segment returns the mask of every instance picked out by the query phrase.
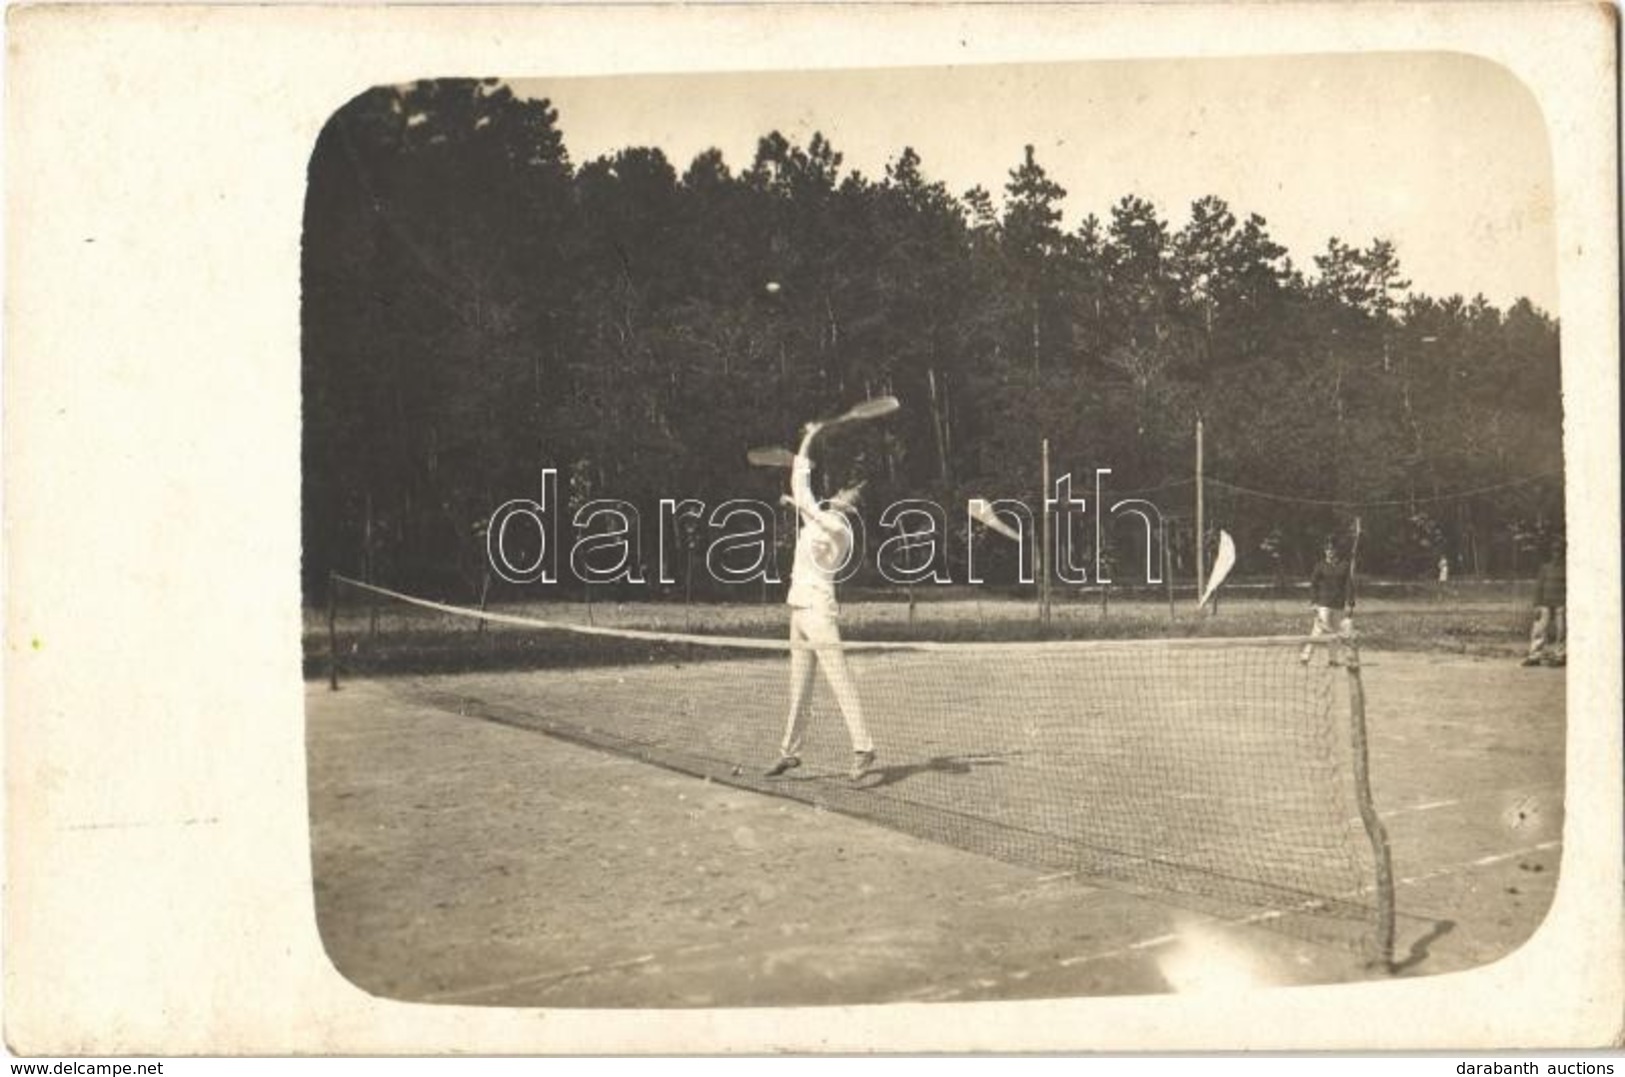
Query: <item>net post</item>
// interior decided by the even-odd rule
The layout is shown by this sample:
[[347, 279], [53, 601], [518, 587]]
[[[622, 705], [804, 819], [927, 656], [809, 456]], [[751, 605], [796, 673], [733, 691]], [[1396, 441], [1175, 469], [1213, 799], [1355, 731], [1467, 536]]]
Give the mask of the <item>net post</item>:
[[1394, 961], [1395, 910], [1391, 855], [1388, 836], [1375, 807], [1369, 780], [1369, 755], [1363, 686], [1357, 645], [1351, 637], [1342, 644], [1349, 693], [1350, 729], [1355, 791], [1360, 817], [1372, 849], [1376, 875], [1376, 957], [1384, 969], [1392, 970]]
[[336, 573], [330, 571], [328, 579], [327, 623], [329, 648], [329, 686], [331, 691], [337, 691], [339, 687], [338, 678], [338, 648], [336, 632], [336, 596], [338, 583]]

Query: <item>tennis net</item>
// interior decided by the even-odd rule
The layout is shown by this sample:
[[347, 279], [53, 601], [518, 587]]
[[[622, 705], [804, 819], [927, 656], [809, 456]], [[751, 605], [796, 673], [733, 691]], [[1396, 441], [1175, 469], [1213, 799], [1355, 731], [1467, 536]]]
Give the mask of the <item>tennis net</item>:
[[788, 640], [627, 629], [456, 607], [336, 578], [327, 642], [333, 676], [379, 677], [396, 690], [463, 715], [523, 728], [727, 785], [818, 806], [981, 855], [1360, 950], [1391, 963], [1394, 913], [1386, 840], [1369, 795], [1358, 655], [1350, 640], [1290, 638], [1005, 642], [843, 642], [841, 650], [879, 756], [862, 780], [849, 779], [853, 745], [829, 681], [816, 675], [799, 768], [769, 778], [784, 735], [791, 646]]

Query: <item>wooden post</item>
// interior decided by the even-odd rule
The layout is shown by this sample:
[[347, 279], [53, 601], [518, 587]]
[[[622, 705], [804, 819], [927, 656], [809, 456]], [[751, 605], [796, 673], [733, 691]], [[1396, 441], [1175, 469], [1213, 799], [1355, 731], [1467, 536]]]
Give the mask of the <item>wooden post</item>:
[[1095, 475], [1094, 553], [1094, 559], [1096, 570], [1096, 581], [1101, 590], [1101, 609], [1102, 621], [1109, 617], [1109, 590], [1110, 582], [1104, 578], [1102, 566], [1104, 553], [1103, 548], [1104, 529], [1103, 524], [1105, 503], [1102, 492], [1101, 470], [1096, 468]]
[[1195, 494], [1195, 543], [1196, 591], [1198, 598], [1205, 593], [1205, 542], [1203, 473], [1204, 469], [1203, 454], [1203, 421], [1199, 416], [1196, 423]]
[[1171, 624], [1176, 618], [1174, 589], [1171, 570], [1171, 552], [1168, 544], [1166, 522], [1159, 517], [1159, 536], [1164, 579], [1168, 603], [1169, 617]]
[[946, 421], [934, 367], [927, 367], [929, 400], [934, 438], [939, 458], [939, 474], [943, 481], [947, 482], [949, 478], [947, 430]]
[[[364, 547], [363, 556], [363, 582], [370, 585], [375, 583], [374, 572], [373, 506], [370, 490], [365, 499]], [[368, 636], [370, 640], [377, 635], [378, 611], [376, 596], [369, 592], [369, 605]]]
[[1051, 618], [1050, 595], [1050, 582], [1052, 553], [1051, 538], [1051, 517], [1050, 498], [1051, 482], [1049, 442], [1046, 437], [1041, 443], [1042, 461], [1042, 502], [1040, 548], [1040, 576], [1039, 580], [1040, 622], [1047, 625]]
[[329, 644], [330, 690], [335, 691], [339, 689], [338, 676], [338, 646], [336, 632], [336, 600], [337, 582], [336, 573], [330, 571], [328, 582], [328, 609], [327, 613]]
[[685, 631], [691, 630], [692, 624], [692, 589], [693, 567], [693, 545], [691, 537], [684, 538], [685, 561], [684, 580], [685, 586], [684, 621]]

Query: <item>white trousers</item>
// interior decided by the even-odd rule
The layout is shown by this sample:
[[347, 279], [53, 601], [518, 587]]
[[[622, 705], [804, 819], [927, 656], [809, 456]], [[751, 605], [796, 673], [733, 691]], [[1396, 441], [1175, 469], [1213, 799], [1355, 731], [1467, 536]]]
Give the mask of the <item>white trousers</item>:
[[[1316, 638], [1328, 635], [1340, 635], [1349, 633], [1352, 628], [1352, 618], [1346, 610], [1335, 610], [1331, 607], [1316, 606], [1314, 622], [1311, 627], [1310, 636]], [[1314, 649], [1314, 644], [1305, 644], [1301, 657], [1307, 662]], [[1340, 613], [1342, 615], [1334, 627], [1334, 618]]]
[[1529, 654], [1530, 658], [1539, 658], [1549, 655], [1555, 658], [1566, 658], [1566, 606], [1554, 607], [1542, 606], [1537, 608], [1536, 618], [1531, 628]]
[[[789, 713], [781, 751], [786, 755], [798, 755], [803, 741], [806, 720], [810, 712], [815, 666], [822, 671], [845, 720], [854, 751], [873, 751], [873, 743], [866, 728], [856, 686], [841, 648], [837, 615], [824, 609], [791, 607], [789, 639], [794, 646], [790, 660]], [[824, 649], [816, 645], [835, 645]], [[804, 644], [814, 644], [811, 650]]]

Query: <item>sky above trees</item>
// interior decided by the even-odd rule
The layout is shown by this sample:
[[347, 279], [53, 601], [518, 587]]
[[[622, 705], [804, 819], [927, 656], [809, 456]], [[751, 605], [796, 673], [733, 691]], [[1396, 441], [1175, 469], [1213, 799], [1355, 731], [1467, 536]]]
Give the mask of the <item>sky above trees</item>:
[[512, 81], [516, 94], [546, 97], [559, 112], [559, 126], [577, 163], [632, 145], [659, 147], [680, 171], [698, 154], [714, 146], [734, 169], [747, 168], [761, 134], [774, 129], [802, 145], [821, 132], [850, 168], [874, 180], [905, 145], [918, 152], [924, 174], [958, 196], [976, 185], [997, 193], [1026, 145], [1034, 145], [1039, 164], [1067, 191], [1062, 224], [1071, 229], [1090, 213], [1102, 217], [1126, 193], [1145, 198], [1180, 226], [1191, 202], [1214, 194], [1242, 214], [1260, 213], [1296, 263], [1304, 268], [1331, 236], [1361, 247], [1382, 238], [1397, 246], [1418, 289], [1436, 296], [1483, 294], [1502, 309], [1522, 297], [1558, 314], [1551, 158], [1544, 119], [1534, 99], [1510, 73], [1490, 62], [1458, 54], [1428, 53], [803, 72], [749, 73]]

